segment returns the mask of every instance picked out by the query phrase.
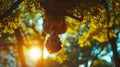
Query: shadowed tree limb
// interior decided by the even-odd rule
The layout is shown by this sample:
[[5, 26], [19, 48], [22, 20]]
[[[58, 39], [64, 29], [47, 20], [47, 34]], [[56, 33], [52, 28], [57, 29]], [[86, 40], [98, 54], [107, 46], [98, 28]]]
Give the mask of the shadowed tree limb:
[[83, 22], [83, 13], [81, 11], [81, 18], [79, 18], [67, 12], [66, 11], [65, 16], [68, 16], [72, 18], [81, 22], [82, 20]]
[[0, 20], [1, 22], [4, 18], [9, 16], [13, 11], [13, 10], [17, 8], [19, 4], [23, 2], [25, 0], [17, 0], [10, 8], [10, 9], [6, 11], [6, 12], [1, 15], [0, 16]]
[[[117, 43], [116, 45], [117, 38], [116, 37], [112, 37], [111, 39], [110, 34], [109, 36], [110, 31], [115, 29], [115, 23], [114, 25], [113, 23], [112, 28], [107, 27], [109, 28], [108, 29], [107, 36], [111, 45], [112, 50], [113, 52], [113, 56], [115, 67], [119, 67], [120, 66], [120, 62], [119, 64], [120, 60], [119, 55], [117, 49]], [[107, 22], [107, 24], [108, 26], [110, 21], [111, 23], [111, 17], [109, 7], [107, 4], [107, 0], [102, 0], [103, 5], [106, 10]], [[117, 36], [118, 38], [118, 33], [116, 34]], [[115, 19], [112, 21], [115, 22]]]
[[23, 37], [20, 31], [20, 28], [15, 30], [15, 34], [18, 46], [18, 51], [20, 58], [22, 66], [23, 67], [28, 67], [26, 63], [24, 54], [23, 50], [24, 40], [23, 42]]

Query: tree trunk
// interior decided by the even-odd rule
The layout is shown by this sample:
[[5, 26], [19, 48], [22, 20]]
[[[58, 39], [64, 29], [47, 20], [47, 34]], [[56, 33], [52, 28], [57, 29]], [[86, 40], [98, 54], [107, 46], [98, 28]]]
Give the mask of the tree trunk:
[[37, 62], [35, 66], [38, 67], [44, 67], [44, 61], [42, 56]]
[[120, 60], [119, 55], [117, 51], [117, 46], [116, 42], [117, 38], [110, 38], [110, 40], [108, 41], [110, 41], [113, 53], [113, 57], [115, 65], [115, 67], [119, 67], [120, 65]]
[[[115, 28], [115, 24], [113, 24], [111, 28], [109, 28], [109, 26], [108, 27], [108, 34], [107, 32], [109, 40], [109, 41], [111, 44], [112, 49], [113, 53], [113, 57], [115, 65], [115, 67], [120, 67], [120, 62], [119, 55], [118, 55], [116, 42], [117, 38], [114, 37], [110, 38], [110, 34], [109, 36], [110, 30], [114, 30]], [[109, 7], [107, 3], [107, 0], [103, 0], [100, 2], [102, 2], [106, 10], [107, 21], [108, 26], [109, 25], [109, 24], [111, 19], [111, 15], [109, 14], [111, 14], [109, 10]], [[114, 9], [114, 7], [115, 3], [113, 6], [113, 11]], [[115, 22], [115, 17], [113, 21], [114, 22]], [[115, 15], [115, 14], [114, 13], [114, 15]], [[118, 35], [117, 34], [117, 36], [118, 36]]]
[[36, 64], [36, 67], [44, 67], [44, 64], [43, 53], [44, 50], [42, 46], [41, 51], [41, 58], [39, 59], [38, 60]]
[[18, 47], [18, 51], [20, 58], [22, 66], [23, 67], [27, 67], [24, 55], [23, 48], [24, 43], [22, 35], [20, 31], [20, 29], [16, 29], [18, 30], [15, 30], [15, 34], [17, 42]]
[[36, 64], [36, 67], [44, 67], [44, 57], [43, 59], [44, 55], [44, 40], [45, 42], [44, 38], [40, 37], [42, 38], [39, 37], [39, 46], [41, 50], [41, 55], [40, 60], [39, 58]]

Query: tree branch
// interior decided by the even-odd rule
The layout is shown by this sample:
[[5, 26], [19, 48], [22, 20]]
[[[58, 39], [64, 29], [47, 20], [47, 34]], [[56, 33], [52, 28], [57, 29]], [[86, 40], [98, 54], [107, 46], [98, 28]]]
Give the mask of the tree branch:
[[13, 11], [13, 10], [17, 8], [20, 3], [24, 1], [25, 0], [18, 0], [10, 7], [11, 8], [4, 13], [5, 14], [0, 15], [0, 21], [1, 21], [6, 17], [10, 15]]
[[23, 67], [28, 67], [26, 63], [24, 54], [23, 49], [24, 44], [23, 37], [20, 31], [20, 28], [15, 30], [15, 34], [17, 42], [18, 47], [18, 51], [20, 58], [22, 66]]
[[79, 21], [83, 21], [83, 13], [81, 13], [81, 18], [79, 18], [73, 15], [68, 13], [67, 11], [65, 14], [65, 15], [70, 17]]

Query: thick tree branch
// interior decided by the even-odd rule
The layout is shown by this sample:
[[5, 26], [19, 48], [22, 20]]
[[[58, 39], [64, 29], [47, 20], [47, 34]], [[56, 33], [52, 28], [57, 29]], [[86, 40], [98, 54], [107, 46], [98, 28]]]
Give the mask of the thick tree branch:
[[24, 40], [23, 42], [23, 37], [20, 31], [20, 28], [15, 30], [15, 34], [18, 46], [18, 51], [20, 58], [22, 66], [23, 67], [27, 67], [27, 64], [26, 63], [24, 54], [23, 50]]
[[[117, 38], [113, 37], [111, 38], [109, 34], [111, 30], [114, 30], [115, 29], [115, 25], [113, 23], [112, 28], [108, 28], [107, 36], [111, 45], [112, 51], [113, 51], [113, 55], [114, 63], [115, 67], [119, 67], [120, 65], [119, 61], [120, 62], [119, 52], [118, 54], [117, 47], [117, 43], [116, 45]], [[108, 4], [107, 5], [107, 0], [102, 0], [103, 5], [106, 10], [107, 21], [107, 25], [109, 25], [111, 21], [111, 15]], [[114, 23], [115, 21], [115, 17], [113, 21]], [[117, 36], [118, 38], [118, 33]], [[114, 8], [113, 9], [114, 11]], [[114, 13], [114, 15], [115, 15], [115, 14]]]
[[13, 10], [17, 8], [20, 3], [24, 1], [25, 0], [18, 0], [10, 7], [11, 8], [4, 13], [5, 14], [0, 15], [0, 21], [1, 21], [6, 17], [10, 15], [13, 11]]

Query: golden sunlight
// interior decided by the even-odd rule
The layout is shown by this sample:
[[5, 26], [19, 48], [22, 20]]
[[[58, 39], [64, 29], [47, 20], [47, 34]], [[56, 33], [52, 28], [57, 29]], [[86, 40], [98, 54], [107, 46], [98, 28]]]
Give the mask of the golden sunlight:
[[41, 48], [36, 47], [32, 47], [29, 51], [29, 55], [32, 59], [36, 61], [38, 59], [41, 57], [41, 53], [42, 53], [40, 49]]
[[49, 55], [49, 54], [46, 48], [44, 48], [44, 51], [43, 56], [44, 54], [43, 58], [46, 59]]

